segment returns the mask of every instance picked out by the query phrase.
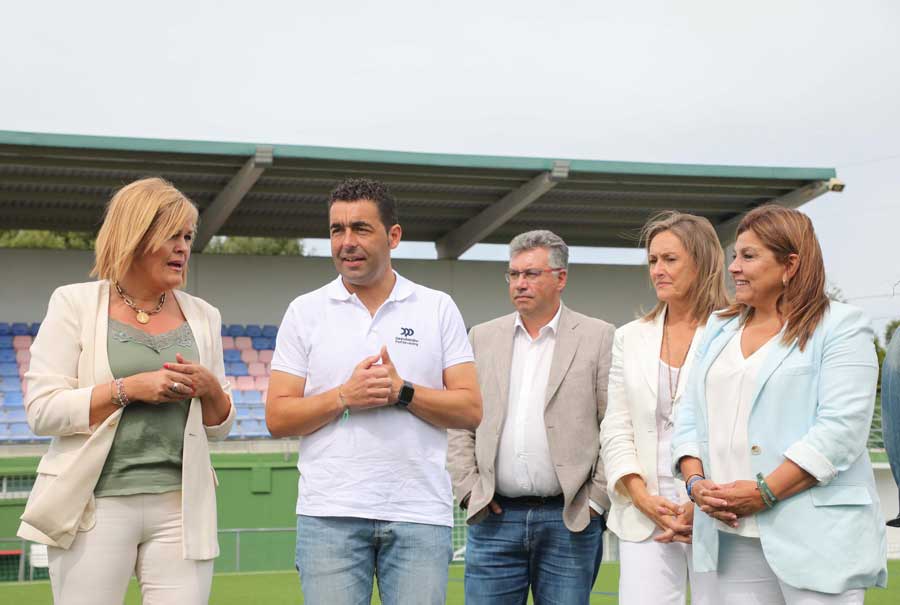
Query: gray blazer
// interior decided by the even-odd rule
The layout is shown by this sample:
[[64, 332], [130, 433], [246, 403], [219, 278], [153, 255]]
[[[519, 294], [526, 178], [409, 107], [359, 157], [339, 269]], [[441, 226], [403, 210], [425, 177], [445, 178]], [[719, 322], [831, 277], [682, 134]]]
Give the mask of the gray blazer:
[[[570, 310], [563, 305], [547, 389], [544, 415], [550, 452], [564, 496], [563, 522], [571, 531], [582, 531], [590, 522], [589, 498], [608, 510], [610, 505], [600, 451], [599, 431], [607, 403], [608, 374], [611, 362], [611, 349], [615, 329], [611, 324]], [[488, 514], [487, 505], [495, 495], [495, 464], [500, 436], [507, 412], [516, 313], [473, 327], [469, 336], [474, 351], [479, 383], [483, 398], [483, 419], [477, 431], [449, 430], [448, 466], [456, 499], [461, 503], [467, 495], [468, 524], [478, 523]]]

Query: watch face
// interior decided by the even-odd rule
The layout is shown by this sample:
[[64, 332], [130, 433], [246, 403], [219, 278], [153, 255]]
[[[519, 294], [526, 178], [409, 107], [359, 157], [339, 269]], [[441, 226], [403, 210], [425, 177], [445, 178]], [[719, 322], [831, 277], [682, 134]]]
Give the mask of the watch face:
[[401, 388], [398, 397], [398, 402], [404, 405], [408, 405], [410, 404], [414, 394], [414, 388], [408, 383], [404, 383], [403, 387]]

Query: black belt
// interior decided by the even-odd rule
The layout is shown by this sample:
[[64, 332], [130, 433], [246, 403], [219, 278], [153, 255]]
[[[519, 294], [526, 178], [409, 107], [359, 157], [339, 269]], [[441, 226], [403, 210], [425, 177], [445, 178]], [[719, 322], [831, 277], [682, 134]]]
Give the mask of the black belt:
[[495, 500], [502, 505], [517, 505], [527, 507], [558, 506], [564, 505], [564, 497], [562, 494], [544, 497], [540, 496], [531, 496], [507, 497], [500, 494], [495, 494]]

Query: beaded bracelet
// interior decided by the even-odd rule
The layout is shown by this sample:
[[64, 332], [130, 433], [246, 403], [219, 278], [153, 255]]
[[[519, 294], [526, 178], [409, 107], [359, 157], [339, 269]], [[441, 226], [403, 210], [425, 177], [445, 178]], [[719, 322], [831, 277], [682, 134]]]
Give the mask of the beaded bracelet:
[[773, 508], [778, 502], [778, 500], [768, 485], [762, 473], [758, 473], [756, 477], [758, 489], [759, 489], [761, 497], [766, 507], [769, 509]]
[[687, 494], [690, 500], [693, 502], [695, 501], [692, 492], [693, 484], [706, 478], [702, 475], [698, 474], [694, 474], [689, 477], [685, 485]]
[[125, 392], [124, 383], [124, 379], [119, 378], [114, 381], [115, 387], [115, 395], [112, 401], [121, 408], [126, 407], [130, 402], [130, 401]]

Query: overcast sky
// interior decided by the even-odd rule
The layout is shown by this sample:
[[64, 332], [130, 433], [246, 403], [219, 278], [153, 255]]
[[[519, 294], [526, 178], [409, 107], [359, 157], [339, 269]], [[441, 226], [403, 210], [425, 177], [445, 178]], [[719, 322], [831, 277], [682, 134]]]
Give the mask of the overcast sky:
[[900, 314], [900, 295], [889, 296], [900, 277], [897, 249], [900, 214], [900, 2], [854, 0], [724, 2], [720, 0], [617, 2], [455, 0], [451, 2], [266, 2], [160, 1], [142, 4], [84, 0], [77, 3], [14, 3], [4, 6], [0, 30], [0, 129], [66, 133], [337, 146], [418, 151], [663, 162], [834, 167], [848, 188], [805, 205], [819, 232], [830, 280], [869, 312], [878, 327]]

